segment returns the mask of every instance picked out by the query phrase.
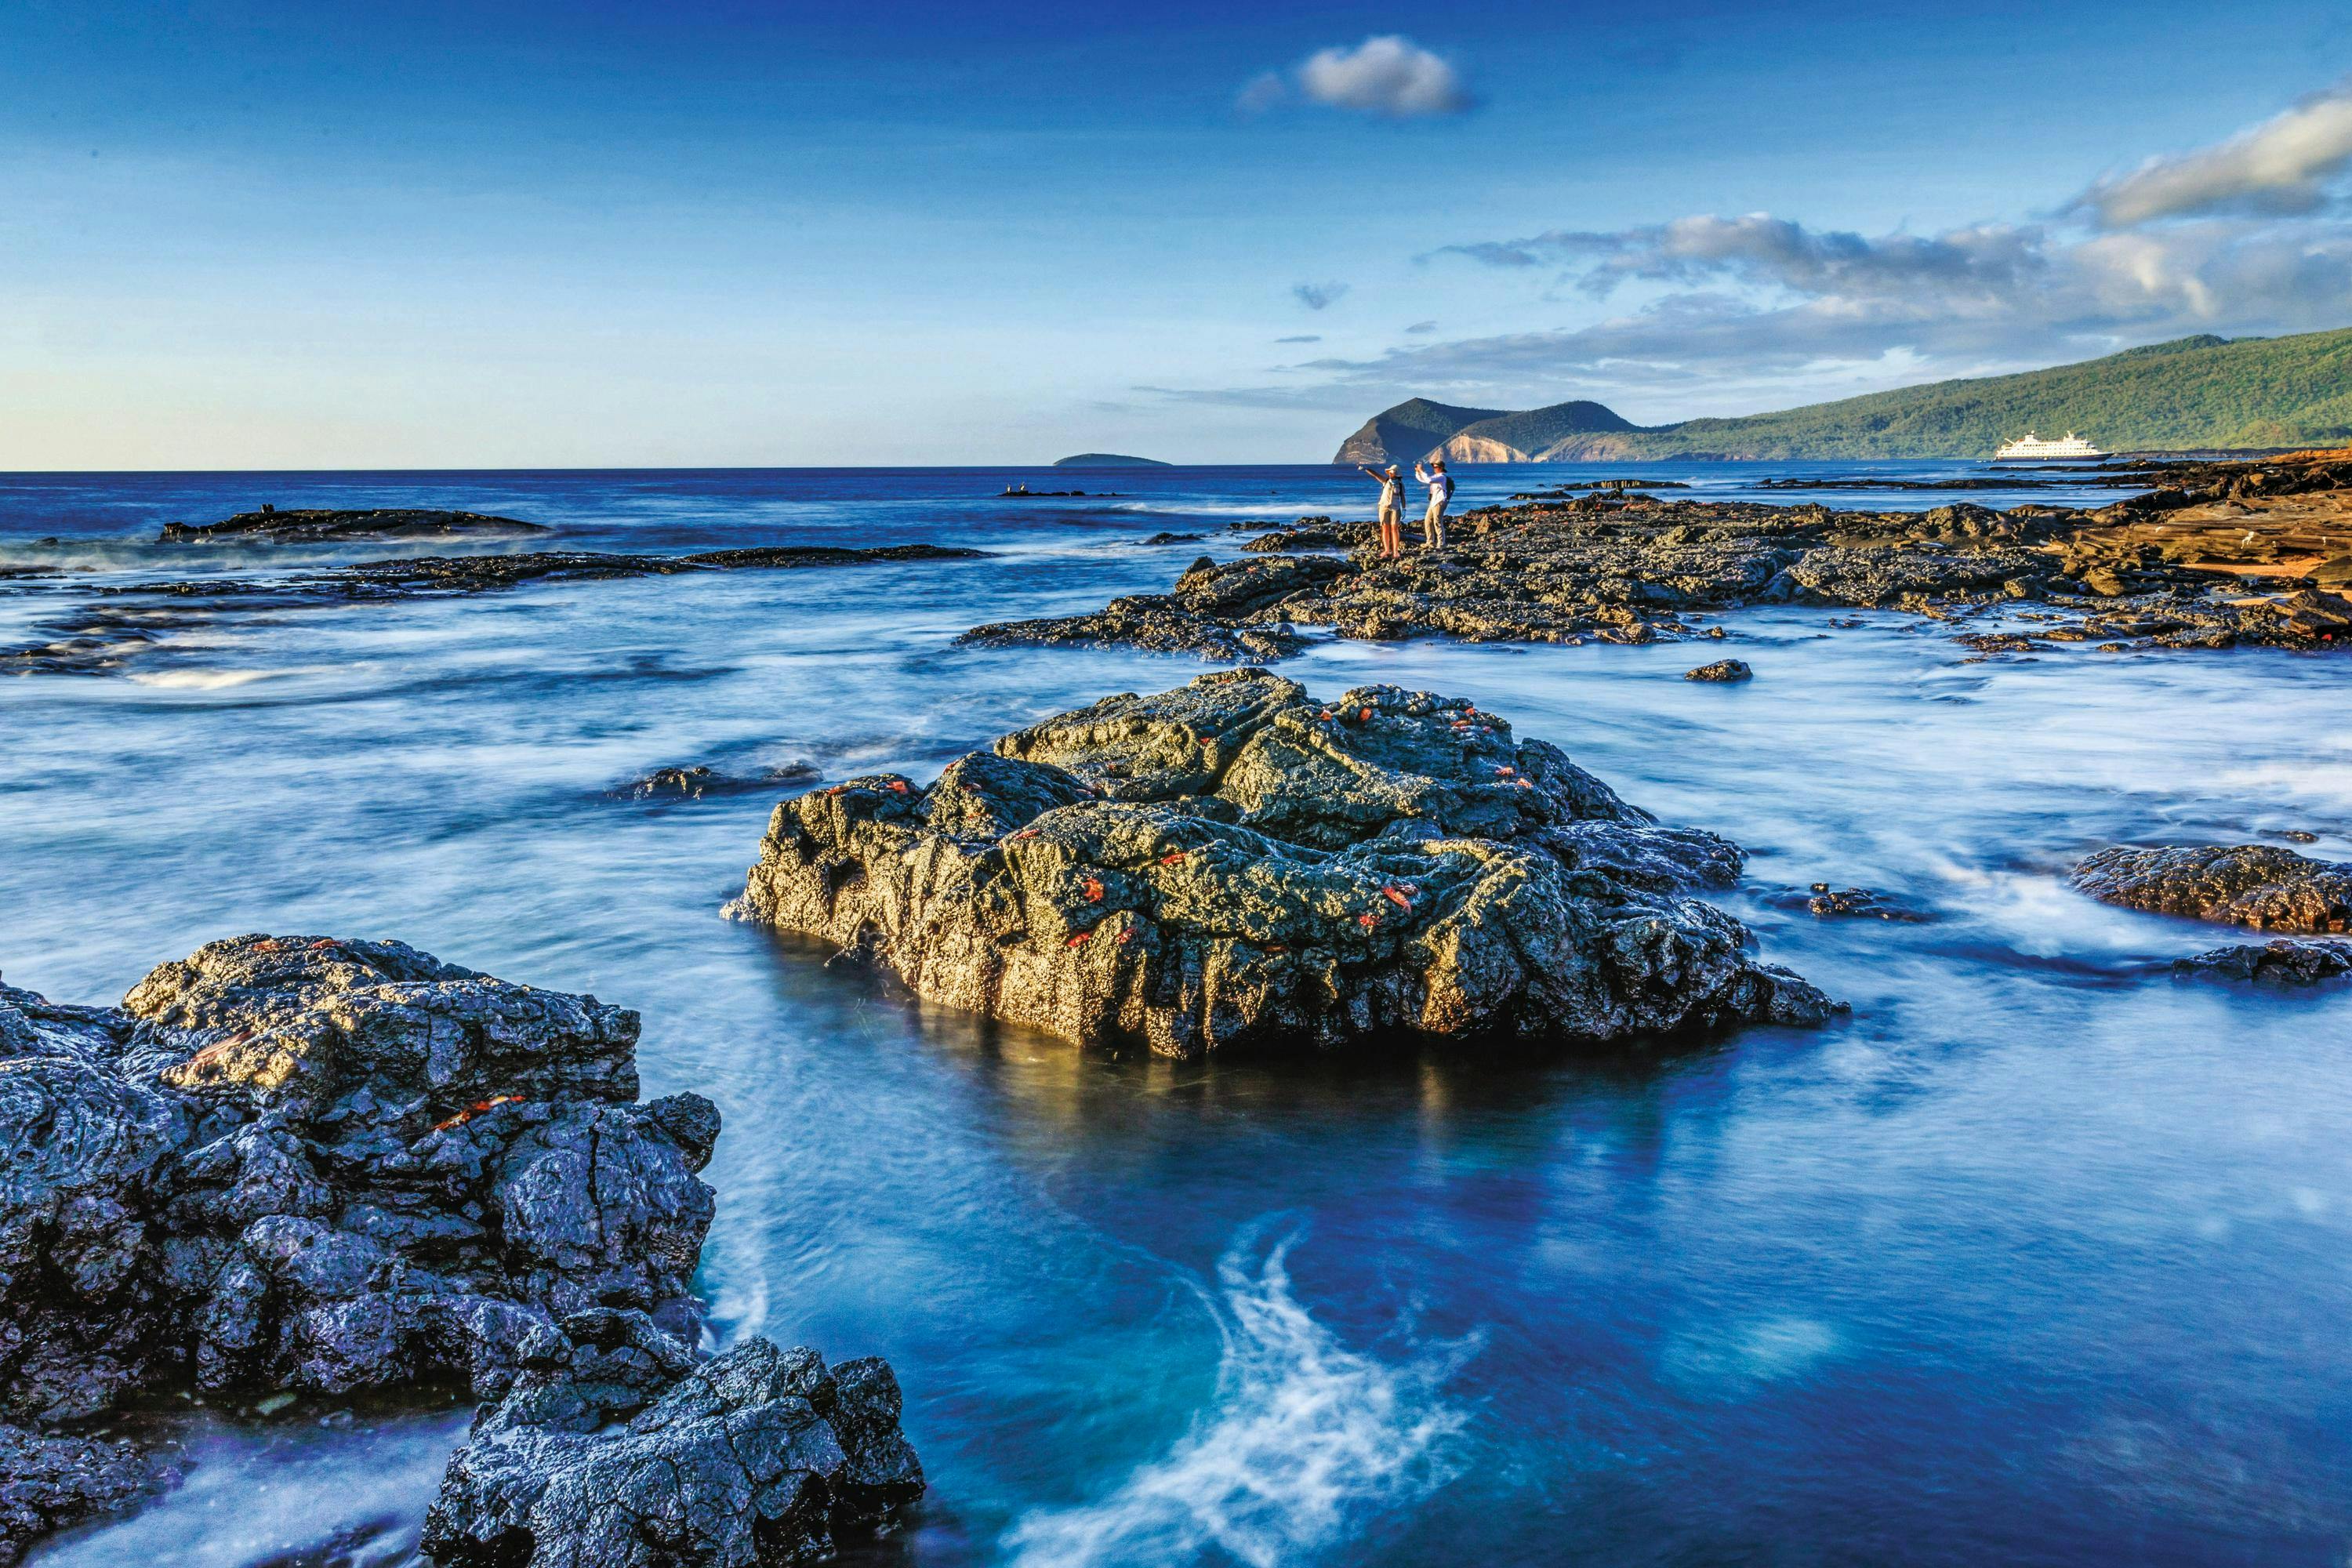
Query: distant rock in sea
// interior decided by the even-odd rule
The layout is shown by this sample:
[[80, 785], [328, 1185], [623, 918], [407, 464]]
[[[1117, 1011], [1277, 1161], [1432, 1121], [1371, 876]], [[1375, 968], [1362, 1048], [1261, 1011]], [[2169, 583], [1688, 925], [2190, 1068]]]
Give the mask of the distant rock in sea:
[[1164, 461], [1129, 455], [1094, 452], [1075, 455], [1056, 460], [1052, 466], [1058, 468], [1085, 468], [1173, 467]]
[[328, 510], [300, 509], [284, 511], [267, 506], [210, 524], [166, 523], [159, 533], [159, 542], [190, 543], [243, 541], [275, 542], [315, 542], [507, 536], [549, 532], [544, 526], [505, 517], [463, 511], [407, 509]]

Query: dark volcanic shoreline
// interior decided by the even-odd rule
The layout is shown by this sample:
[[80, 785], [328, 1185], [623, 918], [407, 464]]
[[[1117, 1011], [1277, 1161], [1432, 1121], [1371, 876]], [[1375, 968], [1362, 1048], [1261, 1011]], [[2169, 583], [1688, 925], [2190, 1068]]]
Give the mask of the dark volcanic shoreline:
[[975, 548], [919, 543], [870, 548], [804, 545], [742, 548], [673, 555], [567, 551], [394, 559], [268, 577], [206, 577], [98, 586], [89, 590], [98, 602], [50, 621], [43, 642], [0, 652], [0, 669], [17, 673], [104, 674], [164, 637], [224, 610], [323, 607], [355, 603], [488, 594], [541, 582], [604, 580], [737, 570], [800, 570], [898, 563], [982, 559], [992, 552]]
[[2352, 453], [2313, 453], [2272, 462], [2176, 464], [2145, 470], [2164, 486], [2093, 510], [2029, 502], [2000, 512], [1964, 501], [1919, 512], [1839, 511], [1824, 506], [1664, 499], [1636, 490], [1537, 500], [1476, 509], [1454, 520], [1450, 546], [1389, 563], [1371, 553], [1371, 524], [1312, 520], [1254, 538], [1244, 550], [1277, 560], [1197, 561], [1165, 595], [1129, 595], [1087, 615], [977, 626], [961, 640], [971, 646], [1125, 645], [1218, 659], [1281, 658], [1304, 647], [1304, 626], [1368, 641], [1440, 634], [1471, 641], [1641, 643], [1703, 635], [1696, 617], [1764, 604], [1896, 609], [1955, 623], [2012, 609], [2034, 624], [1965, 634], [1981, 653], [2020, 652], [2052, 643], [2089, 641], [2111, 647], [2337, 647], [2352, 639]]
[[320, 542], [507, 536], [548, 533], [546, 526], [498, 515], [434, 509], [299, 509], [284, 511], [267, 505], [257, 511], [239, 513], [213, 524], [166, 523], [158, 534], [159, 542], [205, 544], [217, 542]]

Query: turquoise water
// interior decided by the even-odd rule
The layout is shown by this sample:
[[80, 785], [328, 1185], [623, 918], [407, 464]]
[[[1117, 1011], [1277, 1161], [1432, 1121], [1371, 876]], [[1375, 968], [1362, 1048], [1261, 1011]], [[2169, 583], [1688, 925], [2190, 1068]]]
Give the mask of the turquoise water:
[[[646, 1092], [695, 1088], [720, 1103], [719, 1210], [702, 1274], [718, 1326], [894, 1362], [932, 1494], [885, 1557], [927, 1563], [2342, 1563], [2352, 1543], [2352, 987], [2294, 994], [2176, 983], [2163, 966], [2227, 933], [2094, 906], [2064, 890], [2063, 868], [2104, 843], [2320, 835], [2306, 852], [2352, 858], [2352, 730], [2341, 662], [2270, 651], [1973, 662], [1936, 626], [1885, 614], [1828, 636], [1819, 614], [1779, 609], [1728, 617], [1729, 648], [1319, 644], [1289, 671], [1320, 692], [1381, 679], [1465, 696], [1561, 746], [1633, 800], [1749, 847], [1750, 882], [1728, 901], [1765, 950], [1854, 1004], [1845, 1024], [1593, 1058], [1231, 1065], [1113, 1060], [924, 1005], [798, 942], [722, 921], [775, 792], [632, 799], [627, 783], [661, 764], [930, 772], [1004, 729], [1110, 691], [1176, 685], [1201, 666], [1111, 650], [958, 651], [963, 627], [1161, 586], [1237, 517], [1360, 514], [1370, 487], [1320, 468], [1055, 474], [1051, 482], [1132, 492], [1111, 500], [998, 502], [1008, 472], [0, 478], [0, 558], [99, 574], [0, 585], [0, 643], [75, 621], [93, 584], [200, 571], [278, 573], [331, 554], [151, 545], [154, 527], [258, 504], [457, 504], [557, 524], [560, 545], [671, 551], [749, 543], [938, 541], [1000, 551], [987, 561], [545, 585], [479, 598], [236, 612], [179, 628], [109, 676], [0, 679], [0, 891], [7, 980], [65, 1000], [111, 1001], [152, 964], [248, 929], [397, 936], [455, 961], [643, 1009]], [[142, 1516], [58, 1542], [46, 1564], [402, 1563], [463, 1415], [308, 1412], [197, 1429], [191, 1483]], [[1932, 924], [1816, 921], [1785, 898], [1818, 880], [1874, 888], [1936, 912]], [[1462, 506], [1576, 473], [1471, 469]], [[1659, 468], [1727, 495], [1785, 468]], [[1721, 651], [1757, 668], [1742, 688], [1678, 679]]]

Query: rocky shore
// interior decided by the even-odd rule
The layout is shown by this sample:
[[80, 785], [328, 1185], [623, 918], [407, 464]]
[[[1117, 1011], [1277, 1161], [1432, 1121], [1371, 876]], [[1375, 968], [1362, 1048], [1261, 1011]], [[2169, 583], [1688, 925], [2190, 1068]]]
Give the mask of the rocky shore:
[[[637, 1103], [636, 1015], [585, 997], [509, 984], [393, 942], [254, 935], [213, 943], [146, 976], [118, 1008], [71, 1007], [0, 985], [0, 1563], [47, 1531], [127, 1504], [170, 1472], [145, 1443], [108, 1428], [126, 1412], [180, 1395], [231, 1405], [285, 1393], [320, 1400], [453, 1387], [489, 1402], [445, 1486], [435, 1525], [454, 1563], [660, 1563], [649, 1530], [626, 1552], [600, 1522], [614, 1505], [604, 1482], [628, 1468], [630, 1507], [665, 1510], [677, 1540], [737, 1543], [693, 1560], [750, 1564], [752, 1536], [789, 1555], [822, 1550], [835, 1529], [868, 1526], [920, 1490], [920, 1472], [897, 1429], [897, 1388], [879, 1363], [851, 1363], [828, 1374], [815, 1355], [750, 1342], [717, 1363], [697, 1363], [701, 1310], [689, 1290], [712, 1211], [712, 1191], [698, 1179], [720, 1129], [716, 1107], [692, 1093]], [[722, 1497], [751, 1511], [713, 1517]]]
[[551, 551], [462, 556], [430, 556], [363, 563], [271, 577], [207, 577], [108, 585], [91, 590], [95, 600], [48, 624], [43, 641], [0, 652], [0, 672], [99, 675], [112, 672], [149, 646], [227, 612], [316, 608], [379, 601], [481, 595], [542, 582], [599, 580], [747, 570], [809, 570], [906, 562], [982, 559], [990, 552], [969, 547], [910, 544], [871, 548], [810, 546], [758, 547], [672, 555]]
[[1265, 670], [1244, 668], [1153, 696], [1119, 695], [1008, 735], [952, 764], [927, 789], [899, 775], [867, 776], [780, 805], [734, 914], [814, 936], [892, 970], [921, 996], [1096, 1046], [1174, 1055], [1365, 1047], [1384, 1041], [1601, 1043], [1755, 1022], [1819, 1024], [1833, 1005], [1796, 974], [1756, 962], [1740, 922], [1687, 893], [1738, 879], [1741, 852], [1714, 834], [1662, 826], [1544, 742], [1516, 740], [1507, 722], [1465, 701], [1376, 685], [1324, 702]]
[[2075, 868], [2072, 879], [2075, 889], [2101, 900], [2130, 909], [2270, 931], [2312, 933], [2352, 931], [2352, 864], [2326, 862], [2272, 846], [2116, 847], [2094, 853]]
[[977, 626], [962, 640], [977, 646], [1115, 643], [1219, 659], [1277, 658], [1300, 647], [1304, 626], [1371, 641], [1438, 634], [1473, 641], [1640, 643], [1721, 633], [1699, 623], [1724, 610], [1771, 604], [1897, 609], [1948, 622], [1979, 655], [2027, 652], [2051, 644], [2093, 642], [2108, 648], [2334, 647], [2352, 642], [2352, 455], [2330, 452], [2247, 463], [2193, 463], [2134, 471], [2148, 491], [2090, 511], [2034, 502], [1999, 511], [1964, 501], [1919, 512], [1838, 511], [1823, 506], [1694, 501], [1633, 491], [1557, 496], [1475, 510], [1457, 519], [1449, 547], [1381, 562], [1369, 523], [1309, 520], [1255, 537], [1244, 550], [1287, 562], [1287, 572], [1258, 561], [1196, 562], [1166, 595], [1130, 595], [1088, 615]]

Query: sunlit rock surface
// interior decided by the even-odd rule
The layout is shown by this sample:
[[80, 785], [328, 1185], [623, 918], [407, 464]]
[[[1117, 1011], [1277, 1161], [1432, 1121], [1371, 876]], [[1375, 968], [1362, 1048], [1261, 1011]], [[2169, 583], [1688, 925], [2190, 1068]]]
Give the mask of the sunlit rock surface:
[[1515, 740], [1507, 722], [1462, 700], [1376, 685], [1326, 703], [1265, 670], [1241, 668], [1150, 697], [1118, 696], [1012, 734], [953, 764], [927, 790], [894, 774], [863, 778], [780, 805], [735, 913], [818, 937], [889, 965], [923, 996], [1097, 1046], [1142, 1046], [1163, 1054], [1337, 1047], [1385, 1037], [1590, 1042], [1755, 1021], [1819, 1023], [1832, 1005], [1801, 978], [1754, 960], [1740, 922], [1685, 893], [1738, 879], [1740, 852], [1713, 834], [1663, 826], [1543, 742]]

